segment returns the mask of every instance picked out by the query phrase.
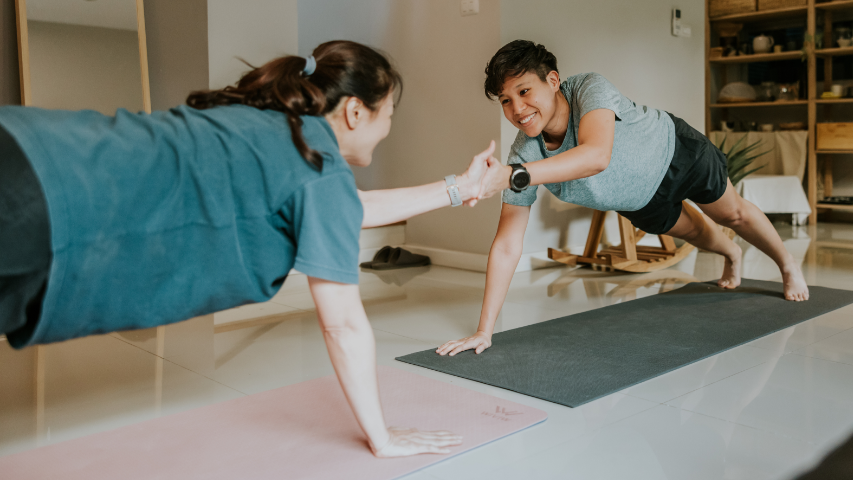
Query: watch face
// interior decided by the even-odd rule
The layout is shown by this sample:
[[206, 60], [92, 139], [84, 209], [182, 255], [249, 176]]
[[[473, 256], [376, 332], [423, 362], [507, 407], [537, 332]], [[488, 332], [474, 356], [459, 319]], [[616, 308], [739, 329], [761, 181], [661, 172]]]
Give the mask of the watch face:
[[515, 171], [512, 177], [512, 181], [513, 185], [516, 189], [523, 189], [529, 186], [530, 182], [530, 176], [528, 172], [520, 169]]

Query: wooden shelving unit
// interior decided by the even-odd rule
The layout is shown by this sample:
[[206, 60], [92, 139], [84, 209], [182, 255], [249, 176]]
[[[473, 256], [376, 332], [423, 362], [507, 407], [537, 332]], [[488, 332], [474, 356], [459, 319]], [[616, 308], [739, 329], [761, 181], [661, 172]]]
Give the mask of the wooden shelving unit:
[[713, 18], [712, 22], [726, 22], [747, 23], [772, 20], [801, 17], [807, 13], [808, 7], [790, 7], [767, 11], [761, 11], [727, 15]]
[[845, 205], [833, 204], [818, 202], [818, 208], [823, 208], [835, 210], [848, 211], [853, 211], [853, 205]]
[[[820, 106], [821, 121], [829, 121], [833, 105], [853, 105], [853, 98], [824, 99], [817, 96], [817, 59], [823, 59], [824, 91], [828, 91], [832, 83], [832, 58], [839, 56], [853, 56], [853, 47], [835, 47], [832, 40], [833, 15], [842, 15], [848, 20], [853, 17], [853, 0], [838, 0], [817, 3], [817, 0], [808, 0], [806, 6], [800, 6], [728, 15], [710, 18], [709, 13], [710, 0], [706, 0], [705, 50], [706, 54], [706, 123], [707, 135], [713, 129], [712, 114], [726, 119], [727, 112], [731, 109], [770, 109], [771, 113], [785, 107], [805, 107], [802, 120], [807, 120], [809, 135], [806, 174], [806, 193], [813, 211], [808, 221], [811, 225], [817, 222], [818, 209], [853, 211], [853, 205], [841, 205], [818, 202], [817, 192], [818, 160], [820, 155], [825, 196], [830, 196], [832, 188], [832, 156], [845, 154], [850, 155], [853, 151], [817, 151], [815, 135]], [[712, 103], [712, 81], [716, 69], [721, 84], [725, 84], [728, 66], [753, 63], [803, 59], [806, 65], [806, 85], [800, 86], [807, 89], [805, 100], [778, 102]], [[746, 30], [752, 25], [754, 30], [769, 30], [789, 28], [793, 24], [801, 24], [804, 19], [807, 38], [814, 39], [817, 26], [822, 26], [824, 33], [823, 44], [827, 47], [815, 51], [814, 42], [807, 42], [802, 50], [776, 53], [745, 55], [710, 59], [710, 51], [715, 35], [713, 25], [720, 22], [743, 23]]]
[[815, 55], [818, 57], [829, 57], [847, 55], [853, 55], [853, 47], [837, 47], [833, 48], [828, 48], [820, 49], [815, 51]]
[[802, 54], [799, 50], [794, 52], [786, 52], [761, 54], [743, 55], [731, 57], [724, 57], [708, 60], [714, 64], [727, 64], [750, 63], [778, 61], [802, 59]]
[[771, 107], [775, 108], [797, 106], [805, 106], [810, 103], [806, 100], [796, 100], [798, 101], [762, 102], [727, 103], [718, 103], [709, 105], [710, 108], [731, 108], [748, 107], [752, 108], [759, 107]]
[[827, 11], [831, 11], [846, 10], [853, 8], [853, 0], [835, 0], [835, 1], [819, 3], [815, 5], [816, 9]]

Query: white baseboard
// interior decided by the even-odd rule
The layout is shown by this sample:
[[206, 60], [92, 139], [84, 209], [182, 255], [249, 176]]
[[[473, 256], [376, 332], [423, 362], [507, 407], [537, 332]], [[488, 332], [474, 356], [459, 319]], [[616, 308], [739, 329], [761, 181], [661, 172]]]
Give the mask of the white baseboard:
[[[433, 265], [443, 266], [479, 272], [487, 272], [488, 255], [456, 251], [413, 245], [402, 245], [402, 247], [414, 253], [429, 256]], [[547, 251], [522, 254], [515, 271], [520, 272], [558, 266], [562, 265], [547, 258]], [[584, 246], [579, 247], [572, 247], [569, 251], [573, 253], [581, 253]]]

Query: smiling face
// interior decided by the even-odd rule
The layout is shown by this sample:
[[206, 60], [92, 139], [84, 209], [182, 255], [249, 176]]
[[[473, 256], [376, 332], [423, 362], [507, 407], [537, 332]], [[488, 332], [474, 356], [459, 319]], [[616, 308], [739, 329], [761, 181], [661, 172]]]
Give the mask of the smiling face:
[[502, 90], [498, 96], [498, 100], [502, 107], [506, 118], [529, 137], [536, 137], [545, 130], [552, 130], [555, 125], [561, 122], [556, 117], [558, 105], [558, 95], [561, 96], [559, 76], [556, 71], [551, 71], [546, 77], [545, 81], [541, 80], [535, 72], [527, 72], [522, 75], [508, 78], [504, 81]]

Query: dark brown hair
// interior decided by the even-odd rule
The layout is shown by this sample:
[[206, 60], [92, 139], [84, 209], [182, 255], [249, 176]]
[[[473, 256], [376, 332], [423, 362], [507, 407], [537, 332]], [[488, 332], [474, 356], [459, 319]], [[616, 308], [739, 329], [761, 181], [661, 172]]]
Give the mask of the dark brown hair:
[[373, 48], [351, 41], [331, 41], [319, 45], [313, 52], [316, 62], [316, 70], [310, 75], [302, 74], [308, 60], [297, 56], [287, 56], [275, 59], [246, 73], [235, 86], [228, 86], [223, 89], [192, 92], [187, 99], [187, 105], [197, 109], [204, 109], [225, 105], [240, 104], [262, 109], [281, 111], [286, 114], [295, 147], [306, 161], [322, 170], [322, 155], [308, 146], [303, 136], [301, 115], [323, 116], [335, 109], [342, 98], [352, 96], [362, 101], [369, 110], [375, 111], [386, 97], [396, 90], [398, 96], [402, 91], [402, 78], [384, 55]]
[[543, 82], [551, 71], [557, 71], [557, 58], [542, 45], [526, 40], [515, 40], [502, 47], [492, 58], [485, 69], [486, 79], [484, 83], [485, 95], [490, 99], [498, 97], [507, 78], [517, 77], [531, 71], [536, 73]]

